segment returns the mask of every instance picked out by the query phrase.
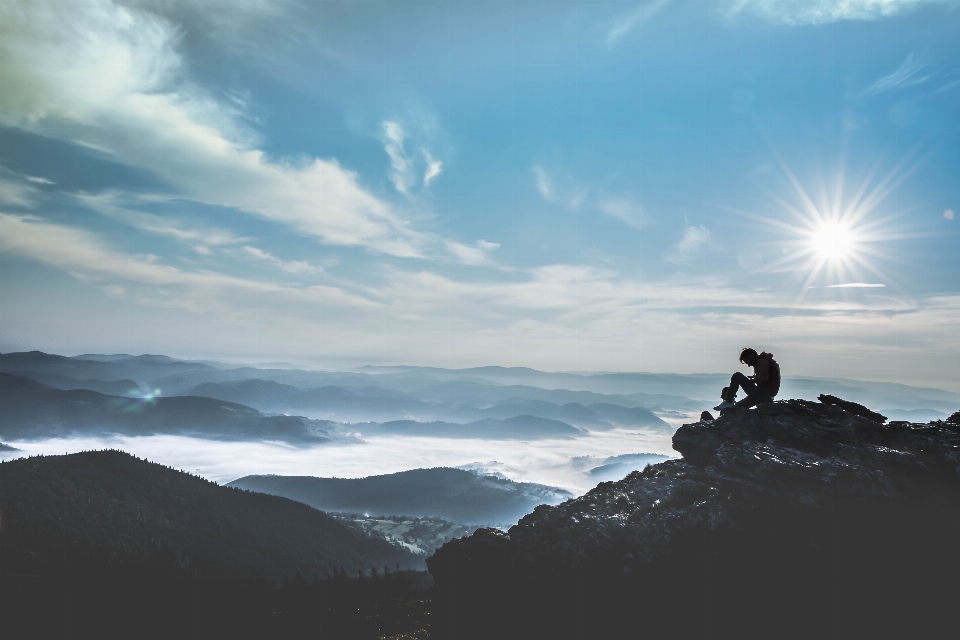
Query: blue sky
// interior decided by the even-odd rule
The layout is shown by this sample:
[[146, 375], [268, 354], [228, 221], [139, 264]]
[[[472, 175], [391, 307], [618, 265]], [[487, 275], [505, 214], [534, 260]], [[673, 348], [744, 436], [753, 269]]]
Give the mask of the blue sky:
[[725, 371], [735, 365], [737, 348], [749, 344], [775, 352], [790, 373], [901, 381], [959, 388], [960, 255], [955, 211], [960, 212], [960, 3], [947, 0], [748, 0], [620, 2], [228, 2], [219, 0], [156, 2], [0, 1], [0, 350], [157, 353], [188, 357], [338, 366], [399, 363], [447, 366], [520, 365], [555, 370]]

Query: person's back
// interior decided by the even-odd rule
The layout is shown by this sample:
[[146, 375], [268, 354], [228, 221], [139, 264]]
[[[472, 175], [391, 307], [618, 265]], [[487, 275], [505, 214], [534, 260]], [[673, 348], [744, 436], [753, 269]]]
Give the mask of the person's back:
[[755, 374], [752, 378], [757, 384], [757, 391], [771, 398], [775, 397], [778, 394], [781, 382], [780, 369], [779, 365], [773, 358], [773, 354], [766, 352], [761, 352], [757, 357], [753, 366]]

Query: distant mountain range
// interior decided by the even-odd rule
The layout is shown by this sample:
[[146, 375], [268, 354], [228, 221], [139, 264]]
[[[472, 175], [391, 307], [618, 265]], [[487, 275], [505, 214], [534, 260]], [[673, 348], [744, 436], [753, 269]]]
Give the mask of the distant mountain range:
[[564, 422], [527, 415], [522, 415], [504, 419], [489, 418], [464, 424], [437, 421], [426, 423], [409, 420], [392, 421], [380, 424], [376, 423], [358, 424], [354, 426], [362, 436], [383, 435], [413, 436], [453, 438], [470, 438], [512, 440], [518, 440], [570, 438], [585, 435], [585, 431], [576, 428]]
[[[300, 428], [293, 422], [259, 423], [271, 414], [358, 425], [354, 431], [452, 437], [509, 438], [574, 437], [579, 430], [638, 429], [672, 432], [678, 420], [695, 418], [718, 401], [719, 391], [729, 379], [722, 374], [584, 373], [553, 373], [524, 368], [484, 367], [456, 370], [425, 367], [365, 367], [350, 371], [324, 371], [283, 368], [238, 367], [216, 362], [183, 361], [160, 355], [88, 355], [68, 357], [37, 352], [0, 354], [0, 371], [30, 378], [59, 391], [91, 391], [119, 398], [157, 397], [165, 400], [178, 396], [220, 400], [220, 406], [245, 407], [245, 425], [214, 428], [244, 437], [259, 437], [260, 432], [287, 434], [277, 439], [290, 441]], [[822, 392], [870, 406], [893, 419], [924, 420], [939, 419], [960, 407], [960, 393], [898, 384], [785, 375], [780, 397], [814, 399]], [[319, 424], [294, 419], [305, 426], [300, 438], [334, 437]], [[111, 417], [107, 424], [122, 425], [125, 433], [140, 427]], [[191, 399], [192, 413], [215, 409]], [[521, 430], [507, 435], [510, 426]]]
[[[385, 429], [397, 428], [397, 416], [408, 416], [402, 423], [419, 422], [472, 424], [483, 422], [496, 432], [500, 421], [525, 416], [565, 422], [564, 435], [577, 435], [569, 426], [604, 430], [618, 427], [650, 427], [670, 429], [669, 425], [644, 406], [627, 407], [607, 402], [585, 406], [574, 401], [561, 405], [543, 400], [509, 397], [481, 409], [467, 402], [454, 406], [444, 403], [420, 401], [407, 394], [372, 386], [354, 389], [332, 386], [304, 389], [267, 380], [250, 379], [237, 382], [204, 383], [193, 388], [189, 394], [245, 404], [264, 411], [288, 413], [298, 411], [314, 417], [345, 422], [386, 422], [394, 426]], [[445, 427], [437, 426], [429, 428], [419, 427], [418, 434], [434, 434]], [[530, 434], [515, 437], [537, 437]]]
[[116, 451], [98, 451], [70, 455], [21, 459], [0, 464], [0, 510], [4, 516], [0, 552], [0, 576], [126, 575], [240, 577], [256, 574], [276, 579], [296, 573], [324, 575], [340, 565], [353, 572], [383, 565], [420, 568], [422, 559], [385, 541], [359, 533], [317, 510], [285, 498], [232, 489]]
[[0, 437], [9, 440], [37, 439], [69, 436], [77, 434], [121, 434], [132, 435], [175, 434], [227, 440], [261, 439], [319, 443], [331, 440], [331, 423], [284, 416], [266, 416], [246, 406], [201, 397], [139, 398], [110, 396], [84, 389], [64, 390], [53, 388], [26, 377], [0, 373]]
[[494, 525], [511, 524], [541, 504], [557, 504], [574, 496], [570, 493], [557, 488], [531, 483], [521, 483], [494, 476], [485, 476], [459, 469], [447, 468], [411, 470], [393, 474], [356, 479], [328, 478], [300, 476], [250, 475], [231, 482], [227, 486], [262, 492], [297, 500], [324, 511], [386, 516], [399, 515], [439, 518], [457, 523]]

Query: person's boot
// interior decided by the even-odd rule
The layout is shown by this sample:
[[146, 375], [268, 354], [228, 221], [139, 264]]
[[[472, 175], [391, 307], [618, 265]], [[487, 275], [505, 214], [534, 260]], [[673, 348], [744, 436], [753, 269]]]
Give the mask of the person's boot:
[[713, 409], [719, 411], [723, 411], [731, 408], [735, 406], [736, 392], [730, 387], [724, 387], [721, 393], [722, 402]]

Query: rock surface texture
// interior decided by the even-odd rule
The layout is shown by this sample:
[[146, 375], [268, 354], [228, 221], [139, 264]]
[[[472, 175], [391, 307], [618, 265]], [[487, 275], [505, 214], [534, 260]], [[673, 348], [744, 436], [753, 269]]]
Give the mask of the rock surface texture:
[[439, 637], [765, 637], [939, 637], [955, 626], [954, 613], [960, 588], [960, 413], [935, 424], [881, 423], [834, 404], [789, 400], [731, 412], [715, 420], [684, 425], [674, 435], [673, 446], [683, 456], [599, 485], [585, 495], [554, 507], [540, 506], [506, 533], [485, 529], [445, 545], [427, 562], [435, 580], [436, 630]]

